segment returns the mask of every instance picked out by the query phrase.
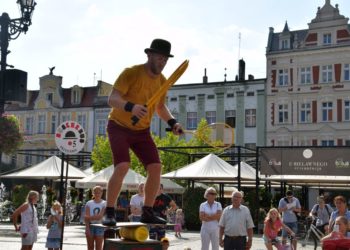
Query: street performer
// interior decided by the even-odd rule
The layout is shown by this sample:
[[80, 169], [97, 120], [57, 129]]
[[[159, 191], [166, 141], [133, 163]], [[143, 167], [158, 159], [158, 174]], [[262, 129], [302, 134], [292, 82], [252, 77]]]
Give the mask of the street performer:
[[[160, 185], [161, 168], [161, 164], [157, 148], [151, 136], [150, 130], [150, 126], [154, 112], [157, 112], [158, 116], [168, 124], [174, 134], [178, 135], [182, 133], [182, 127], [175, 119], [169, 110], [165, 103], [166, 93], [161, 96], [155, 105], [146, 107], [145, 104], [162, 85], [166, 83], [166, 79], [162, 73], [169, 57], [173, 57], [171, 50], [171, 43], [162, 39], [154, 39], [151, 44], [150, 48], [144, 49], [148, 59], [146, 63], [127, 68], [121, 73], [115, 82], [111, 93], [108, 102], [112, 109], [110, 113], [107, 128], [110, 145], [113, 155], [114, 171], [108, 182], [107, 191], [107, 205], [102, 224], [108, 226], [112, 226], [116, 225], [114, 205], [117, 198], [120, 192], [124, 178], [128, 171], [130, 166], [130, 160], [129, 149], [131, 149], [142, 163], [147, 171], [147, 178], [145, 185], [144, 204], [142, 208], [141, 222], [145, 223], [166, 224], [164, 219], [155, 215], [152, 207]], [[132, 117], [138, 119], [137, 123]]]

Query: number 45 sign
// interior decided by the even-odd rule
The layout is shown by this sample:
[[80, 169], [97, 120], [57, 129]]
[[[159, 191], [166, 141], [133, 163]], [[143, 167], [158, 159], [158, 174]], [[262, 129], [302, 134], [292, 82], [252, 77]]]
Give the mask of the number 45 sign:
[[82, 126], [78, 123], [74, 121], [67, 121], [62, 123], [61, 123], [56, 130], [55, 139], [56, 144], [59, 150], [64, 153], [70, 155], [76, 154], [83, 149], [84, 146], [86, 141], [86, 137], [85, 132]]

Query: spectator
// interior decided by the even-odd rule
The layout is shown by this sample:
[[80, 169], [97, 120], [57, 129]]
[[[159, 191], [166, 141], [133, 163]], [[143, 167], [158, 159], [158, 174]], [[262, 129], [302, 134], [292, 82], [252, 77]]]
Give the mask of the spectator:
[[267, 214], [267, 215], [264, 221], [264, 232], [263, 237], [265, 245], [268, 250], [272, 250], [273, 249], [273, 245], [278, 249], [282, 249], [282, 245], [281, 243], [278, 239], [278, 234], [281, 230], [282, 228], [286, 230], [290, 235], [295, 236], [294, 232], [287, 226], [283, 223], [280, 214], [276, 208], [271, 208]]
[[201, 203], [199, 210], [199, 217], [202, 223], [200, 232], [201, 238], [201, 250], [209, 250], [209, 246], [211, 242], [212, 250], [219, 250], [219, 229], [218, 224], [219, 226], [218, 220], [219, 222], [222, 212], [222, 207], [220, 202], [215, 201], [217, 193], [214, 187], [210, 187], [205, 190], [204, 197], [207, 201]]
[[[163, 192], [163, 184], [160, 184], [157, 197], [156, 196], [155, 202], [153, 206], [154, 215], [159, 217], [166, 221], [168, 213], [176, 211], [177, 206], [174, 200], [167, 194]], [[165, 237], [165, 225], [163, 226], [151, 226], [150, 231], [150, 238], [158, 240]]]
[[101, 186], [95, 186], [93, 189], [93, 199], [86, 203], [85, 214], [86, 238], [87, 240], [88, 250], [102, 250], [103, 239], [104, 233], [104, 229], [100, 227], [90, 226], [90, 224], [96, 224], [102, 222], [102, 218], [104, 214], [106, 206], [106, 202], [102, 198], [103, 190]]
[[[347, 207], [347, 201], [345, 197], [340, 195], [341, 196], [336, 196], [334, 199], [334, 203], [336, 207], [336, 208], [331, 214], [329, 222], [329, 227], [328, 232], [329, 234], [332, 230], [333, 232], [333, 227], [335, 223], [336, 218], [340, 216], [345, 216], [350, 222], [350, 212]], [[348, 237], [350, 237], [350, 232], [348, 232]]]
[[141, 218], [142, 211], [142, 207], [144, 203], [144, 183], [140, 183], [138, 187], [138, 193], [132, 196], [130, 200], [130, 209], [131, 215], [130, 213], [129, 220], [132, 222], [139, 222]]
[[347, 238], [347, 232], [349, 229], [349, 223], [348, 219], [344, 216], [340, 216], [335, 219], [335, 223], [334, 230], [329, 234], [321, 239], [321, 241], [323, 249], [328, 250], [349, 250], [350, 248], [349, 241], [345, 241], [341, 240]]
[[[294, 197], [292, 192], [293, 191], [289, 190], [286, 193], [286, 197], [280, 199], [278, 207], [279, 212], [283, 213], [282, 214], [282, 219], [283, 223], [287, 226], [296, 234], [298, 230], [297, 223], [298, 219], [296, 214], [301, 212], [301, 206], [299, 201], [298, 198]], [[288, 232], [284, 229], [282, 229], [282, 244], [285, 244], [287, 240]], [[297, 248], [297, 241], [295, 237], [292, 242], [294, 250], [298, 249]]]
[[175, 233], [175, 237], [177, 237], [181, 238], [182, 227], [184, 224], [184, 214], [182, 209], [178, 209], [176, 210], [175, 223], [175, 227], [174, 229]]
[[328, 232], [328, 228], [330, 216], [333, 211], [333, 210], [330, 205], [326, 204], [325, 201], [324, 196], [319, 196], [317, 199], [317, 204], [314, 205], [310, 212], [310, 216], [312, 216], [313, 220], [313, 222], [320, 231], [324, 233]]
[[224, 248], [224, 250], [238, 250], [249, 249], [252, 247], [253, 231], [254, 224], [251, 216], [249, 208], [241, 204], [243, 193], [239, 191], [233, 191], [232, 196], [232, 205], [227, 206], [223, 211], [222, 215], [220, 219], [219, 224], [220, 228], [219, 235], [220, 246]]
[[[18, 208], [14, 212], [12, 216], [13, 222], [16, 232], [20, 232], [21, 236], [22, 246], [21, 250], [31, 250], [35, 241], [37, 241], [38, 229], [38, 222], [37, 211], [35, 206], [39, 198], [39, 192], [31, 190], [28, 194], [25, 202]], [[21, 217], [21, 224], [17, 226], [17, 221], [19, 214]]]
[[55, 201], [52, 205], [51, 210], [51, 214], [48, 218], [47, 225], [46, 224], [47, 229], [49, 229], [47, 237], [46, 246], [47, 249], [48, 247], [48, 250], [59, 250], [61, 246], [61, 236], [63, 220], [62, 212], [62, 208], [61, 204], [57, 201]]

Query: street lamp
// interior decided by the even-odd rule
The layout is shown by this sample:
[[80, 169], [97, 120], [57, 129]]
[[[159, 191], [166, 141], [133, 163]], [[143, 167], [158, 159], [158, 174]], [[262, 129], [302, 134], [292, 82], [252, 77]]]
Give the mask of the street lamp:
[[[19, 74], [23, 80], [24, 73], [26, 79], [26, 73], [19, 70], [12, 72], [6, 70], [7, 66], [12, 68], [13, 66], [7, 64], [7, 55], [11, 52], [8, 51], [9, 41], [17, 39], [22, 32], [26, 33], [28, 30], [28, 28], [31, 24], [31, 20], [32, 16], [36, 3], [34, 0], [16, 0], [19, 5], [21, 13], [21, 18], [11, 19], [7, 13], [2, 13], [0, 20], [0, 45], [1, 49], [0, 78], [0, 117], [4, 113], [4, 109], [5, 101], [11, 100], [9, 96], [5, 93], [5, 85], [11, 85], [6, 82], [10, 78], [18, 78]], [[7, 74], [10, 77], [6, 77]], [[19, 98], [15, 98], [16, 101]]]

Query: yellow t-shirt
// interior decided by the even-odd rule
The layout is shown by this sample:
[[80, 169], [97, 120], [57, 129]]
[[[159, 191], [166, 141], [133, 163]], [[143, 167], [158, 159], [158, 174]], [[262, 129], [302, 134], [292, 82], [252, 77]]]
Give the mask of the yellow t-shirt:
[[[147, 102], [162, 85], [166, 82], [166, 78], [162, 74], [155, 78], [151, 78], [147, 73], [143, 64], [141, 65], [137, 65], [130, 68], [126, 68], [120, 75], [115, 82], [113, 88], [116, 90], [118, 90], [124, 100], [129, 101], [135, 104], [146, 104]], [[123, 109], [112, 108], [112, 109], [109, 115], [109, 119], [114, 121], [121, 126], [129, 128], [133, 130], [140, 130], [144, 129], [149, 128], [153, 115], [155, 111], [155, 104], [151, 107], [147, 107], [148, 109], [147, 115], [138, 121], [138, 123], [134, 126], [131, 119], [132, 115], [131, 112], [127, 112]], [[159, 100], [158, 102], [164, 102], [165, 100], [166, 92]]]

